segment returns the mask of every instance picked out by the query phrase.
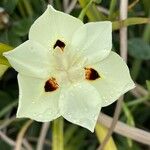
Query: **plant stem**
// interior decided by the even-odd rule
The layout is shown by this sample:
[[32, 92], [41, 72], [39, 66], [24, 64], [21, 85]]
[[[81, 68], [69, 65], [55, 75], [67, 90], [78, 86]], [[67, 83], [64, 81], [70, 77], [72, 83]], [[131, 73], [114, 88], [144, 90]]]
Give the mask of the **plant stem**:
[[53, 121], [53, 125], [52, 130], [53, 128], [52, 143], [52, 150], [64, 150], [63, 134], [63, 118], [61, 117]]
[[18, 101], [17, 100], [13, 101], [13, 102], [9, 104], [0, 111], [0, 117], [2, 117], [4, 115], [14, 107], [17, 106]]
[[137, 105], [142, 103], [148, 100], [149, 100], [149, 95], [147, 95], [145, 96], [140, 98], [126, 103], [128, 107], [129, 105], [129, 107], [132, 106]]
[[[95, 129], [96, 134], [98, 139], [100, 143], [102, 143], [104, 139], [107, 134], [108, 130], [108, 128], [107, 128], [101, 124], [98, 124], [97, 122]], [[103, 150], [117, 150], [117, 148], [114, 141], [112, 137], [111, 136], [108, 142], [105, 146]]]
[[[95, 4], [93, 2], [92, 5], [90, 5], [86, 12], [86, 14], [88, 17], [90, 21], [95, 21], [106, 20], [106, 17], [100, 12], [98, 10]], [[80, 5], [84, 10], [85, 8], [88, 4], [88, 2], [89, 4], [91, 0], [78, 0]]]
[[137, 78], [139, 74], [142, 63], [142, 60], [136, 59], [135, 59], [132, 66], [131, 75], [133, 80], [135, 81]]
[[25, 135], [26, 132], [33, 122], [33, 120], [28, 120], [22, 127], [17, 136], [17, 138], [15, 148], [14, 150], [21, 150], [22, 149], [21, 146], [22, 148], [23, 139]]
[[[125, 115], [127, 119], [127, 124], [132, 125], [130, 126], [135, 126], [134, 118], [133, 117], [131, 112], [126, 103], [123, 102], [123, 103], [122, 107]], [[133, 145], [133, 143], [131, 139], [129, 138], [127, 138], [127, 140], [129, 147], [132, 147]]]
[[109, 19], [111, 20], [116, 6], [117, 0], [111, 0], [110, 4], [109, 13]]
[[93, 0], [90, 0], [88, 4], [82, 9], [81, 13], [80, 13], [78, 18], [83, 21], [85, 15], [87, 10], [88, 10], [88, 9], [92, 4]]
[[125, 27], [135, 25], [142, 24], [146, 24], [150, 22], [150, 19], [148, 18], [136, 17], [132, 17], [130, 18], [125, 19], [118, 21], [116, 21], [112, 22], [113, 28], [113, 30], [117, 30], [123, 27]]

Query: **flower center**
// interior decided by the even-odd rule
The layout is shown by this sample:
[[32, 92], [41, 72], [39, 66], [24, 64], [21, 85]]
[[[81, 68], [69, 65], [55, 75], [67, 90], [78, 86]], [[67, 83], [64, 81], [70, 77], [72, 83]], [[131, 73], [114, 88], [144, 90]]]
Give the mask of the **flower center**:
[[95, 80], [99, 78], [100, 78], [100, 76], [97, 71], [92, 68], [84, 68], [85, 70], [85, 78], [88, 80]]
[[47, 92], [51, 92], [56, 90], [59, 86], [57, 83], [56, 79], [52, 77], [53, 78], [48, 79], [46, 82], [44, 88], [46, 93]]

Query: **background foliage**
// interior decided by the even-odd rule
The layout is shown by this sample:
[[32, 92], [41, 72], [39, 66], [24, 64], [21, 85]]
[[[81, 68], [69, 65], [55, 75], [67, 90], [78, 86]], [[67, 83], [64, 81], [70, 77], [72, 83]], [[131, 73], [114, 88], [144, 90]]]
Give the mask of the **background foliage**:
[[[135, 93], [128, 92], [125, 96], [123, 108], [121, 113], [120, 120], [130, 125], [138, 127], [148, 131], [150, 130], [150, 81], [150, 24], [144, 24], [142, 25], [136, 25], [128, 27], [128, 65], [130, 69], [132, 77], [146, 92], [146, 94], [140, 94], [143, 92]], [[9, 50], [17, 46], [28, 39], [28, 32], [31, 25], [35, 19], [43, 13], [47, 6], [48, 1], [40, 0], [0, 0], [0, 42], [12, 46], [10, 47], [0, 44], [0, 54], [5, 50]], [[6, 72], [7, 66], [4, 67], [5, 61], [2, 55], [0, 57], [0, 75], [3, 75], [0, 80], [0, 131], [10, 138], [15, 141], [25, 123], [26, 123], [28, 119], [16, 119], [15, 117], [18, 99], [18, 94], [17, 73], [10, 67]], [[99, 146], [99, 142], [95, 134], [93, 134], [87, 130], [75, 125], [69, 123], [65, 120], [65, 131], [64, 136], [65, 150], [94, 150]], [[119, 1], [115, 0], [95, 0], [87, 10], [84, 22], [103, 20], [115, 21], [119, 20]], [[128, 17], [144, 17], [148, 18], [150, 14], [150, 0], [130, 0], [129, 2]], [[148, 146], [138, 143], [114, 133], [113, 138], [118, 150], [146, 150], [150, 149]], [[34, 121], [26, 133], [25, 139], [31, 144], [34, 150], [36, 147], [42, 124]], [[71, 14], [78, 17], [81, 11], [87, 4], [90, 0], [79, 0], [71, 10]], [[65, 7], [65, 2], [61, 0], [54, 0], [53, 4], [56, 9], [63, 11], [70, 11], [68, 8], [72, 1], [65, 0], [69, 2], [67, 7]], [[113, 33], [113, 50], [119, 53], [119, 33], [117, 29]], [[51, 127], [48, 130], [43, 150], [51, 149], [51, 138], [52, 132]], [[13, 148], [8, 142], [4, 141], [0, 134], [0, 150], [9, 150]], [[115, 103], [110, 106], [102, 109], [103, 112], [111, 116], [114, 114]]]

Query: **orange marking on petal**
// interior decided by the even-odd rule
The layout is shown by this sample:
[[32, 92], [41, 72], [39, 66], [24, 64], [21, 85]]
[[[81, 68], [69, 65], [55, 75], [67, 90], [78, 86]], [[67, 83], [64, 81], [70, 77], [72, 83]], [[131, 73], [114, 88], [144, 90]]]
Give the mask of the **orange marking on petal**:
[[85, 78], [88, 80], [95, 80], [99, 78], [100, 78], [100, 76], [97, 71], [92, 68], [84, 68], [85, 70]]
[[62, 52], [65, 46], [65, 43], [58, 39], [55, 44], [53, 48], [55, 49], [58, 45], [59, 48], [61, 48]]
[[48, 79], [45, 83], [44, 90], [45, 88], [45, 92], [51, 92], [57, 90], [59, 86], [55, 78], [51, 77], [53, 78]]

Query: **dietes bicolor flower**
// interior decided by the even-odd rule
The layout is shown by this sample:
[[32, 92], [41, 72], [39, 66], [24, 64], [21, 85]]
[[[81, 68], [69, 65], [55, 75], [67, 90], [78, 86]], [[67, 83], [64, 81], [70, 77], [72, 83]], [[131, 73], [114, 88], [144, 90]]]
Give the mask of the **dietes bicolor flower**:
[[133, 88], [134, 88], [134, 84], [130, 76], [128, 67], [121, 57], [116, 53], [111, 51], [112, 45], [112, 25], [110, 21], [96, 22], [92, 22], [84, 24], [79, 19], [59, 11], [55, 10], [52, 6], [48, 5], [47, 9], [32, 25], [29, 32], [29, 40], [25, 42], [11, 51], [4, 53], [4, 55], [9, 61], [13, 68], [18, 72], [19, 94], [19, 105], [17, 113], [17, 117], [26, 117], [43, 122], [51, 121], [61, 116], [62, 116], [69, 121], [93, 131], [101, 108], [102, 107], [109, 105], [119, 98], [123, 94]]

